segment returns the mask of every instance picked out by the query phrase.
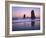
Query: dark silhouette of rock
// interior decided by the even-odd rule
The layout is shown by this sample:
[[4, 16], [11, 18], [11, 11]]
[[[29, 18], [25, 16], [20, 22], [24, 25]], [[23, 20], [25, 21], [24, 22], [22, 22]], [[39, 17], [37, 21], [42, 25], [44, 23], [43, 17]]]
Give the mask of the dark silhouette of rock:
[[24, 17], [25, 19], [25, 15], [24, 13]]
[[33, 9], [31, 12], [31, 19], [35, 19], [35, 14]]

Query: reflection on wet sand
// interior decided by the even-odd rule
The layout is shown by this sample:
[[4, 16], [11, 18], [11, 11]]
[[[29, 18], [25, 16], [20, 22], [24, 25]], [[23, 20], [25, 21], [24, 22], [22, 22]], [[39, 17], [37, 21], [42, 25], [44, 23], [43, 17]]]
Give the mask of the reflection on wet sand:
[[33, 21], [31, 22], [32, 28], [34, 31], [35, 22]]
[[35, 22], [33, 21], [32, 20], [31, 25], [34, 26]]
[[15, 22], [17, 21], [14, 22], [13, 20], [12, 25], [12, 30], [15, 31], [26, 30], [40, 30], [40, 21], [39, 20], [33, 21], [35, 20], [31, 21], [30, 20], [27, 22], [28, 21], [24, 22]]

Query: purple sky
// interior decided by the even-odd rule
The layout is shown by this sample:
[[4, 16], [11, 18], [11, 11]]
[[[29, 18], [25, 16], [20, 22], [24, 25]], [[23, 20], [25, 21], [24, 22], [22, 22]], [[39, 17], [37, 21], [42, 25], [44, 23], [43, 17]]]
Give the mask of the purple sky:
[[35, 14], [36, 17], [40, 17], [40, 8], [30, 7], [12, 7], [12, 16], [15, 17], [23, 17], [24, 13], [26, 16], [27, 17], [31, 17], [31, 11], [34, 10]]

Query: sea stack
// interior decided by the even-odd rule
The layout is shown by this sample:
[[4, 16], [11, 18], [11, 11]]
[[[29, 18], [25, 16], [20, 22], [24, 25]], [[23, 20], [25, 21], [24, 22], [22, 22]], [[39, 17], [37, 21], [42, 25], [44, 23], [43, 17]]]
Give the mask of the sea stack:
[[25, 19], [25, 15], [24, 13], [24, 17]]
[[33, 9], [31, 12], [31, 19], [35, 19], [35, 14]]

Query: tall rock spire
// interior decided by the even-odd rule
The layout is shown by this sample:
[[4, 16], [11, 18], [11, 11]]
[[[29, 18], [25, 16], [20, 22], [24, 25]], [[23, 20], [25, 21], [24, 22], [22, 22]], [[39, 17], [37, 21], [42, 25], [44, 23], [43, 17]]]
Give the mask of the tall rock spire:
[[35, 19], [35, 14], [33, 9], [31, 12], [31, 19]]
[[24, 17], [25, 19], [25, 15], [24, 13]]

